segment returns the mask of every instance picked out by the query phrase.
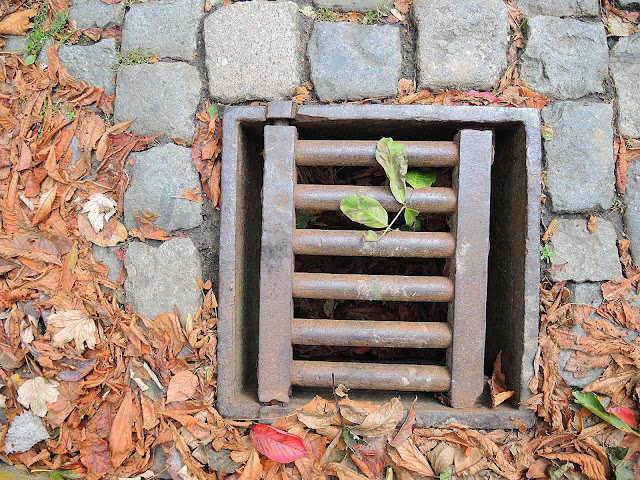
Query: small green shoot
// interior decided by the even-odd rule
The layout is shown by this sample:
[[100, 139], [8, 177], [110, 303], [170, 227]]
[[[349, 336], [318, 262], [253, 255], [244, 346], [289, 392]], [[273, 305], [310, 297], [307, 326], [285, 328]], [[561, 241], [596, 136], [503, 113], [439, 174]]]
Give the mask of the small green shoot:
[[634, 480], [635, 478], [633, 471], [633, 461], [624, 461], [628, 453], [629, 449], [628, 447], [613, 447], [608, 449], [607, 450], [607, 456], [611, 465], [613, 473], [613, 478], [616, 480]]
[[575, 391], [574, 390], [573, 395], [577, 403], [583, 406], [598, 417], [622, 431], [633, 434], [640, 437], [640, 434], [628, 425], [621, 419], [613, 413], [605, 411], [605, 410], [598, 397], [594, 392], [586, 393]]
[[382, 4], [374, 9], [370, 9], [364, 16], [363, 23], [364, 25], [377, 23], [379, 22], [390, 13], [390, 9], [386, 5]]
[[439, 475], [439, 480], [450, 480], [453, 474], [453, 466], [450, 465], [442, 471]]
[[[28, 33], [26, 37], [26, 44], [25, 48], [26, 52], [25, 63], [29, 64], [33, 64], [46, 42], [51, 39], [57, 39], [61, 40], [60, 36], [63, 32], [68, 20], [68, 15], [63, 12], [58, 12], [48, 25], [46, 25], [48, 18], [49, 10], [45, 3], [41, 3], [40, 10], [33, 20], [34, 26]], [[70, 37], [66, 35], [66, 40]]]
[[317, 217], [312, 215], [310, 211], [306, 210], [296, 210], [296, 229], [304, 229], [317, 220]]
[[394, 142], [392, 138], [385, 137], [378, 141], [376, 149], [376, 160], [383, 168], [389, 180], [391, 191], [395, 199], [401, 206], [395, 217], [389, 223], [389, 216], [387, 212], [378, 201], [370, 197], [352, 194], [345, 197], [341, 202], [341, 210], [348, 218], [371, 228], [384, 228], [383, 232], [367, 231], [363, 232], [363, 240], [367, 242], [380, 240], [390, 231], [398, 218], [404, 214], [405, 225], [400, 228], [406, 231], [420, 231], [421, 225], [418, 216], [420, 212], [407, 206], [407, 182], [415, 189], [429, 187], [436, 181], [436, 173], [421, 169], [408, 169], [408, 158], [406, 149], [402, 143]]
[[336, 21], [338, 17], [336, 12], [334, 11], [332, 7], [325, 7], [318, 9], [319, 10], [315, 13], [317, 14], [317, 18], [322, 21], [332, 21], [330, 22]]
[[210, 118], [212, 118], [217, 114], [218, 114], [219, 109], [218, 105], [214, 104], [209, 107], [207, 112]]
[[551, 125], [543, 125], [541, 128], [541, 134], [542, 138], [546, 141], [551, 141], [554, 137], [554, 133], [553, 129]]
[[621, 197], [615, 197], [612, 202], [610, 209], [613, 212], [617, 212], [622, 215], [622, 213], [623, 215], [625, 210], [625, 206], [623, 202], [620, 198]]
[[552, 258], [555, 254], [552, 250], [551, 252], [549, 245], [540, 245], [540, 259], [549, 263], [551, 263]]
[[151, 51], [146, 53], [138, 50], [133, 50], [124, 55], [118, 52], [118, 63], [112, 66], [112, 70], [117, 71], [120, 66], [123, 66], [147, 63], [149, 60], [155, 56], [155, 52]]

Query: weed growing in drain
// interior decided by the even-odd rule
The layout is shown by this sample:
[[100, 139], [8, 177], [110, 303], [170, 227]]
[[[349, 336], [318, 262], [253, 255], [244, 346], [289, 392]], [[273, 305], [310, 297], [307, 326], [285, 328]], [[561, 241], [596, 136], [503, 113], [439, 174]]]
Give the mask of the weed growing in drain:
[[135, 49], [134, 51], [131, 51], [124, 55], [119, 52], [117, 53], [118, 57], [118, 63], [112, 66], [112, 70], [116, 71], [120, 66], [125, 65], [130, 65], [147, 63], [149, 60], [155, 56], [155, 52], [151, 51], [151, 52], [144, 53]]
[[546, 262], [551, 263], [551, 261], [555, 253], [551, 251], [549, 245], [545, 244], [540, 246], [540, 259]]
[[363, 20], [363, 24], [373, 24], [379, 22], [390, 13], [390, 8], [383, 4], [380, 4], [377, 8], [369, 10], [365, 15]]
[[27, 33], [26, 44], [26, 52], [25, 63], [29, 65], [34, 63], [37, 57], [47, 40], [52, 39], [57, 39], [64, 43], [69, 37], [69, 35], [62, 37], [62, 34], [67, 23], [68, 15], [63, 12], [58, 12], [46, 28], [45, 25], [49, 14], [49, 10], [45, 3], [40, 4], [40, 10], [33, 20], [35, 26]]
[[317, 18], [322, 21], [336, 21], [338, 17], [336, 11], [335, 13], [332, 7], [324, 7], [317, 10]]
[[391, 192], [398, 203], [402, 205], [395, 217], [389, 222], [388, 213], [377, 200], [367, 196], [352, 194], [342, 199], [340, 206], [342, 212], [353, 221], [363, 224], [371, 228], [383, 228], [383, 232], [370, 230], [363, 232], [363, 241], [379, 241], [391, 230], [394, 223], [403, 213], [405, 224], [400, 229], [406, 231], [421, 231], [421, 224], [418, 216], [420, 212], [406, 206], [406, 184], [408, 183], [415, 189], [430, 187], [436, 180], [435, 172], [416, 168], [408, 170], [408, 155], [404, 145], [387, 137], [378, 141], [376, 149], [376, 160], [383, 168], [389, 180]]
[[624, 214], [625, 209], [625, 205], [619, 197], [615, 197], [612, 202], [612, 204], [610, 208], [610, 211], [619, 213], [620, 215]]

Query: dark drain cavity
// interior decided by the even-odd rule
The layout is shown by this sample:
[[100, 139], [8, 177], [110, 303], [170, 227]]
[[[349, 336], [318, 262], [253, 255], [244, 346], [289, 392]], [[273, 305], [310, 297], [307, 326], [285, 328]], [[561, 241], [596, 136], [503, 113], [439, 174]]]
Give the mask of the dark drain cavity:
[[[229, 107], [224, 114], [219, 312], [219, 408], [224, 415], [239, 418], [260, 418], [288, 413], [318, 393], [329, 392], [333, 382], [345, 384], [364, 399], [375, 400], [394, 395], [418, 396], [418, 422], [424, 425], [458, 421], [482, 428], [510, 427], [512, 417], [528, 422], [532, 417], [516, 403], [525, 398], [537, 341], [537, 230], [539, 210], [540, 147], [538, 111], [501, 108], [366, 105], [294, 107], [290, 102], [273, 102], [266, 107]], [[362, 229], [339, 214], [341, 199], [352, 193], [374, 197], [391, 213], [400, 209], [380, 174], [375, 159], [376, 141], [388, 135], [406, 146], [410, 167], [425, 167], [438, 171], [438, 181], [431, 187], [407, 191], [408, 206], [422, 212], [423, 232], [393, 231], [377, 242], [362, 242]], [[485, 379], [496, 356], [501, 350], [508, 385], [517, 392], [513, 403], [490, 409]], [[296, 211], [316, 214], [316, 221], [296, 229]]]

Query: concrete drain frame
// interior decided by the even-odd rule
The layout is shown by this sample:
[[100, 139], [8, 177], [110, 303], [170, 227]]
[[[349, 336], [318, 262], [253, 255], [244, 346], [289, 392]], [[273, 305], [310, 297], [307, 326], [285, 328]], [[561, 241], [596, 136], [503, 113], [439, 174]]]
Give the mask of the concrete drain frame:
[[[220, 252], [218, 375], [218, 407], [223, 416], [241, 419], [266, 419], [288, 414], [317, 395], [331, 395], [331, 375], [351, 389], [351, 398], [382, 403], [397, 395], [409, 404], [417, 394], [416, 412], [419, 425], [440, 425], [456, 422], [479, 428], [511, 428], [513, 417], [530, 424], [534, 414], [518, 404], [531, 396], [528, 389], [537, 344], [539, 283], [539, 233], [541, 158], [540, 123], [538, 110], [503, 107], [400, 105], [295, 105], [284, 100], [261, 106], [227, 107], [224, 112]], [[341, 230], [295, 230], [295, 209], [337, 210], [345, 192], [371, 194], [387, 208], [391, 195], [381, 187], [296, 185], [296, 165], [333, 166], [374, 165], [375, 142], [386, 135], [406, 144], [410, 166], [452, 167], [453, 187], [418, 190], [410, 197], [420, 211], [451, 215], [451, 233], [397, 233], [364, 248], [357, 232]], [[389, 301], [448, 302], [448, 322], [402, 322], [293, 318], [293, 298], [323, 298]], [[294, 272], [295, 255], [450, 258], [449, 277], [415, 277], [310, 273]], [[441, 365], [312, 361], [293, 358], [292, 344], [446, 349], [446, 362]], [[491, 409], [486, 379], [500, 350], [507, 385], [517, 393], [504, 404]], [[441, 405], [432, 392], [446, 392], [452, 406]]]

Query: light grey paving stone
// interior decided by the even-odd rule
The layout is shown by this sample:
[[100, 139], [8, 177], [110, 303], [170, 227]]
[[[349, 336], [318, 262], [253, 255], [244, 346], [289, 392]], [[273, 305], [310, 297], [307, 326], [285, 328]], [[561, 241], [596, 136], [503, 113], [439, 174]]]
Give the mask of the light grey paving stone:
[[640, 137], [640, 95], [638, 95], [638, 79], [640, 79], [640, 32], [631, 36], [620, 38], [617, 44], [612, 48], [610, 58], [610, 70], [614, 81], [617, 94], [618, 118], [618, 128], [621, 135], [629, 137]]
[[397, 84], [401, 71], [401, 43], [399, 27], [393, 25], [373, 26], [342, 22], [316, 22], [311, 37], [307, 51], [311, 67], [311, 78], [317, 94], [322, 100], [355, 100], [376, 97], [386, 97], [395, 95], [397, 91]]
[[69, 17], [77, 23], [78, 27], [87, 29], [96, 28], [108, 28], [117, 24], [121, 23], [124, 13], [125, 7], [123, 2], [116, 4], [114, 10], [114, 5], [107, 4], [99, 0], [72, 0], [69, 9]]
[[[549, 243], [553, 255], [552, 260], [555, 270], [549, 272], [549, 276], [553, 282], [564, 281], [584, 282], [589, 281], [603, 281], [622, 276], [616, 243], [617, 237], [613, 224], [599, 217], [595, 233], [588, 233], [586, 217], [577, 219], [559, 219], [555, 231]], [[557, 266], [565, 264], [563, 268], [557, 268]]]
[[21, 55], [25, 53], [26, 49], [26, 37], [24, 36], [10, 35], [5, 38], [5, 45], [0, 49], [1, 51], [15, 53]]
[[552, 126], [554, 133], [553, 139], [544, 141], [544, 156], [547, 166], [547, 186], [552, 204], [552, 210], [556, 212], [582, 212], [594, 209], [609, 209], [613, 200], [615, 182], [613, 152], [613, 108], [610, 104], [591, 101], [563, 101], [553, 102], [542, 110], [543, 122]]
[[393, 0], [314, 0], [314, 5], [318, 8], [324, 8], [329, 7], [337, 11], [348, 12], [355, 11], [365, 13], [371, 10], [376, 11], [376, 9], [389, 9], [393, 8]]
[[630, 9], [640, 9], [640, 1], [636, 0], [618, 0], [614, 2], [614, 3], [623, 8]]
[[454, 0], [415, 0], [413, 4], [413, 14], [417, 27], [417, 62], [419, 87], [433, 89], [451, 88], [488, 90], [500, 79], [506, 68], [509, 33], [507, 8], [502, 0], [472, 0], [465, 2]]
[[101, 247], [97, 245], [93, 245], [93, 255], [95, 260], [100, 262], [109, 267], [107, 277], [110, 281], [117, 282], [122, 261], [115, 254], [116, 247]]
[[204, 14], [204, 0], [163, 0], [144, 3], [137, 3], [132, 5], [126, 15], [123, 26], [121, 52], [125, 55], [131, 51], [153, 51], [161, 58], [169, 58], [185, 60], [192, 60], [195, 56], [197, 37], [200, 22]]
[[516, 7], [521, 9], [526, 16], [546, 15], [551, 16], [574, 16], [578, 17], [593, 16], [598, 16], [600, 13], [599, 0], [556, 0], [552, 1], [546, 0], [518, 0]]
[[53, 43], [51, 39], [47, 40], [37, 56], [37, 61], [43, 66], [49, 65], [48, 64], [48, 56], [47, 51], [51, 46]]
[[131, 183], [124, 196], [124, 212], [125, 224], [128, 229], [139, 227], [134, 218], [134, 211], [148, 209], [159, 215], [154, 223], [156, 227], [169, 231], [194, 228], [202, 223], [202, 206], [198, 203], [181, 198], [171, 198], [183, 194], [186, 189], [200, 188], [200, 182], [198, 174], [192, 162], [190, 149], [173, 144], [168, 144], [163, 146], [152, 148], [146, 151], [129, 155], [133, 160], [133, 165], [130, 169]]
[[196, 284], [196, 277], [201, 278], [201, 266], [198, 253], [192, 241], [188, 238], [178, 238], [164, 242], [158, 247], [153, 247], [141, 242], [135, 242], [130, 245], [125, 254], [125, 266], [128, 276], [125, 282], [125, 291], [127, 300], [132, 307], [134, 311], [152, 319], [164, 313], [173, 312], [175, 304], [184, 322], [190, 314], [194, 316], [202, 302], [202, 295]]
[[201, 82], [196, 67], [183, 63], [159, 63], [126, 66], [121, 66], [118, 70], [115, 107], [114, 114], [116, 123], [136, 118], [131, 129], [140, 135], [149, 135], [164, 132], [171, 138], [191, 140], [193, 136], [195, 116], [200, 96]]
[[113, 70], [113, 66], [118, 63], [118, 57], [115, 39], [111, 38], [102, 40], [92, 45], [87, 46], [73, 45], [62, 45], [58, 51], [58, 55], [63, 66], [65, 66], [69, 73], [76, 78], [83, 81], [92, 86], [103, 87], [108, 95], [114, 93], [116, 89], [114, 81], [115, 72]]
[[29, 410], [22, 413], [13, 419], [9, 426], [5, 439], [5, 449], [6, 453], [20, 453], [28, 451], [32, 447], [41, 441], [49, 439], [49, 435], [40, 418]]
[[301, 62], [297, 4], [288, 1], [270, 2], [240, 2], [220, 8], [207, 17], [204, 22], [204, 35], [210, 95], [217, 101], [223, 103], [234, 103], [246, 100], [273, 100], [287, 97], [301, 82]]
[[520, 60], [520, 70], [521, 76], [535, 92], [561, 99], [579, 98], [590, 94], [604, 92], [603, 83], [607, 75], [608, 51], [604, 27], [601, 21], [585, 22], [573, 19], [564, 19], [547, 16], [537, 16], [529, 19], [527, 25], [527, 37], [525, 47]]
[[625, 232], [630, 241], [630, 248], [633, 259], [636, 263], [640, 262], [640, 162], [637, 161], [632, 163], [627, 172], [625, 201], [626, 205], [624, 213]]

